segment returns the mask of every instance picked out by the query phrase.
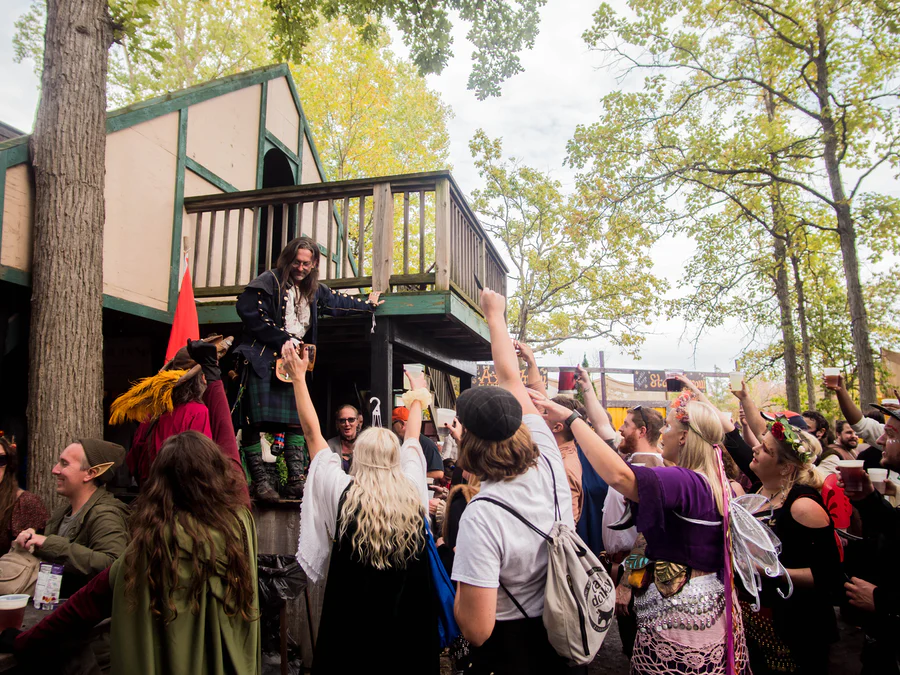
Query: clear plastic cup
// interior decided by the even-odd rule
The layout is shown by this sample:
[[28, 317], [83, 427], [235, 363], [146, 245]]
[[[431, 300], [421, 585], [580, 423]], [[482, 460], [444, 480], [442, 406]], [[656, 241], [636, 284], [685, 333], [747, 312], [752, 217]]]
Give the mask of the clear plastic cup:
[[829, 367], [830, 368], [824, 368], [824, 372], [826, 384], [833, 386], [837, 386], [839, 383], [839, 379], [841, 375], [841, 369]]
[[744, 377], [744, 372], [729, 372], [730, 389], [733, 391], [742, 391], [742, 384]]
[[888, 470], [880, 468], [871, 468], [867, 470], [867, 472], [874, 488], [883, 495], [885, 491], [885, 483], [887, 479]]
[[896, 406], [900, 406], [900, 400], [893, 398], [887, 398], [881, 400], [881, 405], [885, 406], [889, 406], [891, 405]]
[[451, 424], [456, 416], [456, 413], [454, 409], [440, 408], [435, 409], [436, 419], [436, 425], [437, 431], [441, 438], [445, 438], [449, 431], [445, 424]]
[[405, 385], [408, 390], [412, 388], [411, 383], [413, 378], [418, 378], [424, 371], [424, 366], [421, 364], [404, 364], [405, 376]]
[[843, 481], [845, 490], [852, 492], [862, 491], [865, 473], [864, 466], [863, 460], [839, 460], [837, 465]]

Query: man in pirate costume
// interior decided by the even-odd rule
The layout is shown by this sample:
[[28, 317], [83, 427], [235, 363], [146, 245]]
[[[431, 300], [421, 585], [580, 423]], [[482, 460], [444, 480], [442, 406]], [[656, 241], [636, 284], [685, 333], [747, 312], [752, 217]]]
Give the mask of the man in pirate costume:
[[372, 292], [366, 302], [332, 290], [318, 281], [320, 254], [317, 244], [310, 237], [302, 236], [289, 242], [279, 255], [274, 269], [266, 271], [251, 282], [239, 297], [236, 307], [244, 328], [241, 344], [235, 348], [239, 364], [243, 365], [242, 382], [246, 388], [241, 400], [242, 446], [245, 461], [254, 483], [256, 497], [265, 501], [275, 501], [279, 496], [271, 484], [263, 463], [260, 432], [284, 432], [284, 455], [288, 476], [285, 498], [302, 497], [304, 479], [309, 463], [309, 455], [305, 445], [291, 385], [276, 378], [276, 365], [282, 346], [288, 341], [316, 345], [318, 312], [337, 317], [352, 312], [374, 313], [380, 292]]

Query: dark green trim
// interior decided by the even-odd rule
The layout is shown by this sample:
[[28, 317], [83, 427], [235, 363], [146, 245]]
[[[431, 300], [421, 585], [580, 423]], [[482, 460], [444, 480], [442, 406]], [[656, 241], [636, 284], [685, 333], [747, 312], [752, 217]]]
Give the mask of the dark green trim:
[[107, 124], [107, 132], [117, 131], [166, 114], [245, 88], [266, 82], [273, 79], [290, 75], [286, 63], [263, 67], [200, 84], [132, 105], [109, 113]]
[[475, 311], [462, 299], [454, 293], [450, 291], [449, 300], [448, 313], [452, 315], [458, 320], [490, 343], [490, 332], [486, 322], [482, 316]]
[[31, 277], [30, 273], [20, 269], [3, 265], [0, 265], [0, 280], [19, 285], [29, 287], [31, 286]]
[[[286, 64], [276, 64], [221, 78], [147, 100], [107, 113], [107, 133], [119, 131], [182, 109], [235, 91], [267, 82], [280, 77], [287, 77], [289, 84], [293, 85], [290, 72]], [[28, 161], [28, 142], [30, 135], [9, 139], [0, 144], [0, 151], [16, 148], [17, 152], [12, 156], [16, 159], [10, 166]]]
[[299, 185], [299, 180], [300, 158], [270, 131], [266, 129], [265, 134], [265, 138], [268, 143], [285, 154], [292, 163], [294, 164], [297, 171], [296, 180]]
[[383, 296], [384, 303], [378, 307], [376, 317], [381, 315], [396, 316], [442, 315], [449, 313], [449, 291], [434, 291], [429, 292], [392, 293]]
[[[297, 183], [300, 184], [302, 175], [303, 139], [305, 134], [306, 118], [293, 76], [289, 68], [288, 76], [286, 79], [294, 102], [299, 114], [300, 122], [298, 132], [298, 146], [297, 150], [298, 162], [298, 170]], [[320, 170], [323, 180], [327, 180], [323, 171], [320, 166]]]
[[185, 168], [189, 170], [224, 192], [235, 192], [240, 191], [235, 187], [208, 169], [191, 158], [186, 156], [185, 159]]
[[266, 131], [267, 92], [267, 82], [263, 82], [261, 86], [259, 119], [258, 140], [257, 170], [256, 183], [257, 189], [262, 189], [263, 185], [263, 177]]
[[7, 154], [7, 167], [11, 167], [28, 161], [28, 141], [30, 135], [19, 137], [5, 141], [0, 144], [0, 153]]
[[139, 303], [103, 294], [103, 308], [113, 310], [132, 315], [146, 318], [169, 324], [173, 323], [173, 312], [170, 312], [145, 306]]
[[305, 116], [303, 116], [302, 121], [305, 135], [309, 144], [313, 158], [323, 182], [330, 180], [327, 177], [324, 167], [322, 163], [315, 143], [313, 139], [311, 130]]
[[201, 325], [211, 324], [240, 323], [241, 319], [237, 314], [234, 302], [223, 304], [201, 303], [197, 303], [198, 321]]
[[168, 311], [174, 315], [179, 288], [182, 243], [184, 187], [188, 122], [188, 108], [179, 111], [179, 127], [177, 148], [175, 192], [171, 251], [169, 290], [168, 297]]

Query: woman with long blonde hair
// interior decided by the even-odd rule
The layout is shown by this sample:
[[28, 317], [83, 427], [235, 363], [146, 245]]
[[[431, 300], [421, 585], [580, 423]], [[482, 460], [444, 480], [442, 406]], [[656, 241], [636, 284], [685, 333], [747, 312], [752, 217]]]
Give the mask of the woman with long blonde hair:
[[740, 612], [732, 612], [733, 632], [729, 630], [724, 572], [726, 567], [724, 531], [725, 496], [716, 446], [723, 441], [723, 432], [715, 408], [685, 396], [672, 404], [661, 438], [663, 458], [673, 466], [651, 467], [629, 465], [570, 410], [532, 392], [534, 402], [550, 423], [567, 422], [591, 465], [604, 480], [631, 502], [635, 523], [647, 542], [644, 556], [630, 555], [624, 563], [627, 581], [634, 593], [638, 630], [631, 662], [631, 675], [699, 672], [714, 675], [748, 672], [748, 666]]
[[426, 546], [425, 507], [427, 503], [426, 462], [418, 440], [423, 406], [429, 403], [423, 374], [413, 378], [413, 391], [407, 394], [410, 415], [402, 447], [391, 430], [373, 426], [360, 434], [354, 446], [354, 459], [349, 476], [343, 472], [339, 455], [332, 453], [323, 437], [305, 380], [309, 360], [305, 347], [299, 355], [289, 342], [282, 351], [286, 368], [291, 375], [299, 417], [310, 449], [311, 462], [305, 490], [297, 557], [313, 584], [327, 577], [322, 614], [314, 655], [313, 673], [351, 672], [370, 667], [373, 654], [390, 654], [391, 673], [438, 673], [440, 652], [437, 612]]

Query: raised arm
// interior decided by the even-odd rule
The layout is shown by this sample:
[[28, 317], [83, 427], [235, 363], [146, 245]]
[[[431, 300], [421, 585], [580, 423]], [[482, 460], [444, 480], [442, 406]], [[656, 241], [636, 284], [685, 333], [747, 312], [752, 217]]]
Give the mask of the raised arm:
[[[618, 453], [596, 434], [584, 420], [578, 418], [571, 424], [570, 428], [579, 446], [595, 470], [608, 485], [633, 502], [638, 502], [637, 484], [634, 473]], [[572, 411], [535, 392], [530, 392], [534, 404], [551, 426], [557, 423], [564, 423], [572, 415]]]
[[[418, 440], [421, 433], [423, 408], [421, 400], [416, 399], [411, 401], [408, 407], [409, 413], [404, 436], [404, 442], [413, 439]], [[411, 385], [411, 391], [423, 390], [427, 392], [427, 384], [425, 376], [423, 372], [414, 377], [407, 372], [407, 376], [409, 376]]]
[[839, 376], [837, 385], [830, 385], [826, 379], [824, 387], [835, 392], [844, 419], [851, 425], [858, 424], [863, 417], [862, 412], [853, 400], [850, 394], [844, 385], [844, 380], [843, 376]]
[[589, 374], [582, 366], [576, 366], [577, 382], [583, 393], [584, 403], [588, 418], [598, 436], [605, 441], [614, 440], [616, 432], [610, 421], [609, 415], [597, 397], [593, 382]]
[[503, 296], [485, 287], [481, 294], [481, 306], [490, 332], [492, 356], [496, 374], [500, 386], [512, 393], [522, 406], [524, 414], [538, 414], [525, 386], [520, 377], [517, 357], [508, 332], [505, 316], [506, 300]]
[[532, 348], [524, 342], [514, 341], [514, 348], [526, 365], [526, 387], [534, 390], [546, 396], [547, 392], [537, 364]]
[[674, 378], [679, 381], [693, 393], [697, 400], [708, 404], [716, 410], [724, 433], [728, 433], [734, 430], [735, 426], [729, 413], [719, 410], [697, 386], [688, 378], [682, 374], [676, 374]]
[[302, 346], [302, 354], [298, 355], [297, 350], [289, 340], [282, 348], [282, 354], [285, 370], [291, 377], [298, 414], [305, 437], [311, 460], [323, 449], [328, 449], [327, 442], [322, 435], [319, 420], [307, 387], [306, 377], [309, 361], [307, 346]]
[[749, 395], [746, 384], [746, 382], [742, 381], [742, 391], [732, 392], [740, 401], [744, 409], [748, 425], [756, 438], [761, 439], [767, 432], [766, 422], [762, 417], [758, 407]]

